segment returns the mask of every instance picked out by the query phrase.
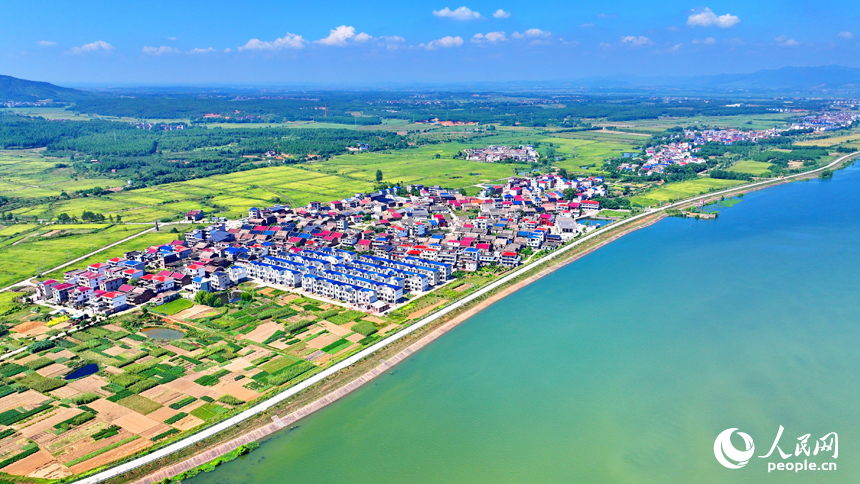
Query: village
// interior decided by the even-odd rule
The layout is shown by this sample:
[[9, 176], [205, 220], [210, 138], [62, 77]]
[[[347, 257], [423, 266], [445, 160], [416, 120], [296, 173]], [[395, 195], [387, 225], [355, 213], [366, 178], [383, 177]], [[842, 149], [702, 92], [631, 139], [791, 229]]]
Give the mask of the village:
[[[477, 197], [470, 197], [435, 186], [412, 185], [391, 188], [327, 203], [315, 202], [295, 209], [281, 205], [249, 209], [247, 218], [231, 221], [212, 216], [212, 224], [186, 232], [183, 239], [159, 246], [145, 247], [105, 261], [64, 272], [62, 280], [50, 279], [37, 282], [34, 301], [64, 308], [77, 315], [110, 315], [146, 305], [158, 306], [182, 297], [193, 299], [199, 291], [219, 294], [227, 303], [239, 296], [230, 290], [246, 280], [369, 313], [382, 314], [452, 281], [456, 276], [489, 267], [505, 270], [516, 267], [538, 251], [555, 249], [581, 232], [595, 228], [577, 221], [600, 212], [600, 203], [591, 198], [607, 196], [602, 176], [576, 180], [553, 175], [509, 179], [504, 184], [485, 186]], [[192, 210], [185, 215], [186, 223], [200, 223], [207, 217], [203, 210]]]
[[492, 163], [505, 161], [516, 162], [536, 162], [540, 157], [539, 153], [530, 145], [520, 145], [520, 147], [491, 145], [485, 148], [471, 149], [463, 150], [462, 154], [466, 160]]
[[765, 130], [711, 129], [699, 130], [685, 129], [682, 136], [689, 141], [678, 141], [646, 148], [644, 152], [644, 159], [636, 158], [642, 163], [623, 163], [617, 168], [621, 171], [637, 172], [643, 175], [648, 175], [656, 173], [663, 173], [666, 167], [673, 165], [684, 166], [691, 163], [702, 163], [706, 161], [695, 154], [701, 151], [700, 145], [714, 142], [729, 145], [740, 142], [756, 142], [781, 135], [784, 130], [773, 128]]

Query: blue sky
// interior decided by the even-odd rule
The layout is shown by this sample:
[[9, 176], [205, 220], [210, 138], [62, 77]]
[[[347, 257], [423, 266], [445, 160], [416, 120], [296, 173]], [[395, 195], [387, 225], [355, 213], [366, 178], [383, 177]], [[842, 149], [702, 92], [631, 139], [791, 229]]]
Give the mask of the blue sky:
[[582, 2], [555, 0], [509, 1], [387, 1], [363, 2], [334, 0], [237, 2], [192, 0], [139, 2], [7, 0], [3, 8], [4, 25], [0, 32], [0, 74], [67, 84], [156, 84], [445, 82], [566, 80], [598, 76], [660, 76], [750, 72], [764, 68], [835, 64], [860, 68], [860, 2], [836, 0], [826, 2], [792, 1], [769, 2], [727, 1], [702, 4], [672, 0], [657, 2], [626, 1]]

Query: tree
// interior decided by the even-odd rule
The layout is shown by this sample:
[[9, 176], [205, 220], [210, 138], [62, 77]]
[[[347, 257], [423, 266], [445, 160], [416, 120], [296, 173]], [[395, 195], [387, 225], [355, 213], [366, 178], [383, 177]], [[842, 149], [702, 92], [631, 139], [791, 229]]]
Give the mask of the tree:
[[465, 188], [460, 188], [458, 191], [461, 195], [466, 196], [467, 194]]
[[375, 179], [376, 177], [376, 182], [379, 183], [383, 181], [383, 173], [382, 171], [378, 169], [376, 172]]
[[71, 221], [71, 217], [66, 213], [61, 213], [57, 218], [58, 222], [61, 223], [68, 223]]
[[568, 177], [568, 171], [564, 168], [559, 168], [557, 171], [557, 175], [560, 177], [567, 179]]

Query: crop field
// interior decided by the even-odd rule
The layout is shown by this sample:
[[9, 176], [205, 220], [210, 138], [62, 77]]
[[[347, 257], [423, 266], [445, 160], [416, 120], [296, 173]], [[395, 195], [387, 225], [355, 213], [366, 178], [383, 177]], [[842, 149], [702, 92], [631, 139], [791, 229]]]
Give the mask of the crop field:
[[[636, 152], [632, 144], [618, 141], [601, 141], [593, 140], [550, 137], [538, 139], [542, 143], [540, 151], [545, 151], [547, 145], [552, 144], [558, 155], [564, 155], [569, 159], [553, 163], [558, 167], [567, 169], [572, 172], [603, 173], [602, 164], [607, 158], [620, 157], [625, 152]], [[571, 157], [574, 153], [576, 157]], [[582, 168], [586, 166], [591, 168]]]
[[[40, 270], [52, 267], [81, 256], [91, 251], [138, 233], [150, 227], [139, 225], [107, 225], [87, 224], [71, 225], [28, 226], [28, 231], [11, 236], [0, 236], [0, 287], [37, 275]], [[104, 261], [104, 252], [98, 258]], [[3, 230], [11, 230], [15, 225]]]
[[[278, 391], [378, 340], [352, 333], [350, 328], [367, 315], [295, 295], [264, 288], [250, 289], [253, 300], [233, 304], [209, 316], [170, 326], [184, 333], [181, 339], [166, 341], [149, 340], [139, 331], [141, 318], [147, 319], [146, 326], [162, 323], [140, 313], [130, 313], [109, 319], [108, 323], [78, 331], [49, 345], [33, 349], [0, 364], [0, 424], [5, 426], [0, 461], [19, 455], [17, 464], [3, 469], [15, 475], [28, 474], [49, 464], [55, 477], [63, 478], [119, 459], [145, 448], [167, 443], [212, 422], [234, 415], [263, 393]], [[50, 316], [24, 308], [7, 315], [12, 325], [9, 335], [0, 340], [7, 350], [46, 339]], [[384, 327], [388, 330], [401, 327], [397, 320], [386, 317], [361, 322], [363, 335]], [[98, 362], [98, 372], [71, 380], [63, 378], [87, 362]], [[63, 320], [50, 327], [61, 332], [70, 322]], [[44, 451], [38, 456], [29, 457], [38, 450]]]
[[643, 207], [650, 206], [657, 206], [663, 203], [677, 200], [726, 188], [745, 183], [744, 181], [706, 178], [699, 178], [699, 179], [667, 184], [663, 186], [653, 189], [643, 194], [631, 198], [632, 203]]
[[739, 162], [728, 169], [728, 171], [747, 173], [754, 175], [761, 175], [767, 172], [772, 165], [771, 163], [761, 162], [749, 160], [745, 160]]

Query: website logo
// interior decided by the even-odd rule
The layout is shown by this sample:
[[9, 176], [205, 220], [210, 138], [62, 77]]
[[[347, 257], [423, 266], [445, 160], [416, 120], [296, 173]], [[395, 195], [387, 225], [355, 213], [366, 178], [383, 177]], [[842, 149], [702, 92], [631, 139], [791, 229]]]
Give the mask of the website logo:
[[731, 469], [740, 469], [746, 465], [755, 452], [755, 448], [753, 440], [748, 434], [738, 431], [737, 434], [743, 439], [746, 449], [744, 450], [739, 450], [735, 448], [731, 441], [731, 436], [738, 428], [730, 428], [720, 433], [717, 437], [714, 444], [714, 454], [719, 463], [725, 467]]

